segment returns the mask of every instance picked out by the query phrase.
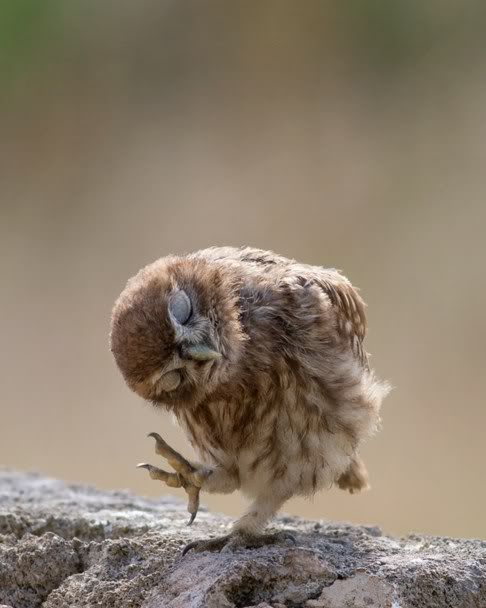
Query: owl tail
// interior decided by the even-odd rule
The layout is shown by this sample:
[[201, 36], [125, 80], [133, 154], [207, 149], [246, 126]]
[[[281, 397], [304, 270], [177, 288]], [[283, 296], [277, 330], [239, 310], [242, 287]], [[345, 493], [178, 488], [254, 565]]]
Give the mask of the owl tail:
[[351, 462], [349, 467], [338, 479], [336, 483], [341, 490], [348, 490], [351, 494], [369, 489], [368, 473], [365, 464], [357, 454]]

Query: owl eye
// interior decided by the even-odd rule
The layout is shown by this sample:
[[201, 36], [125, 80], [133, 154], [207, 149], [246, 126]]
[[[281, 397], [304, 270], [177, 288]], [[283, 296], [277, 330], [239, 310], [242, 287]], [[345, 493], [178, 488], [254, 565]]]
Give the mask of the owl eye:
[[179, 385], [181, 381], [181, 377], [179, 372], [176, 370], [174, 370], [169, 372], [162, 376], [158, 383], [157, 388], [165, 392], [170, 392], [175, 390]]
[[192, 312], [192, 308], [190, 300], [186, 293], [182, 289], [173, 294], [170, 298], [168, 307], [170, 315], [180, 324], [184, 324], [188, 321], [190, 317]]

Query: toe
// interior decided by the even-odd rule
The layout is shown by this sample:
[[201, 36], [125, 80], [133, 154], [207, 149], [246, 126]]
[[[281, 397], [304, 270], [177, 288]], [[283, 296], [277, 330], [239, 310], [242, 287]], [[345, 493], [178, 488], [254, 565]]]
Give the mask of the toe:
[[156, 440], [155, 452], [167, 460], [170, 465], [174, 470], [188, 479], [191, 479], [194, 469], [190, 463], [179, 453], [166, 443], [158, 433], [153, 432], [148, 435]]
[[225, 536], [204, 540], [193, 541], [185, 546], [182, 551], [182, 556], [186, 555], [191, 549], [195, 552], [214, 551], [220, 551], [223, 549], [230, 539], [230, 535], [225, 535]]
[[179, 475], [172, 473], [167, 472], [152, 465], [147, 463], [140, 463], [136, 467], [146, 469], [149, 473], [150, 477], [155, 480], [164, 481], [169, 487], [181, 487], [182, 483]]

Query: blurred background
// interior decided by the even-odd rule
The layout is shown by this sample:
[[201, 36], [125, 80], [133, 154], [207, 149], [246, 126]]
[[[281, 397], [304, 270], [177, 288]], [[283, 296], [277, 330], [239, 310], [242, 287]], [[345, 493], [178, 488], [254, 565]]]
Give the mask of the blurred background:
[[[371, 473], [372, 491], [355, 497], [334, 489], [311, 500], [291, 500], [285, 510], [302, 516], [378, 524], [391, 533], [421, 532], [472, 537], [486, 537], [485, 431], [486, 427], [485, 372], [486, 63], [484, 3], [468, 1], [252, 1], [82, 0], [15, 0], [0, 3], [0, 292], [1, 378], [0, 464], [106, 488], [122, 488], [153, 496], [167, 491], [134, 466], [138, 461], [158, 462], [146, 433], [154, 430], [189, 456], [188, 443], [167, 416], [146, 405], [126, 388], [108, 349], [110, 308], [130, 275], [158, 257], [218, 244], [250, 245], [273, 250], [308, 263], [341, 268], [367, 300], [370, 329], [367, 345], [378, 373], [396, 387], [383, 408], [383, 431], [363, 449]], [[244, 499], [236, 495], [204, 497], [205, 506], [234, 515], [244, 510]]]

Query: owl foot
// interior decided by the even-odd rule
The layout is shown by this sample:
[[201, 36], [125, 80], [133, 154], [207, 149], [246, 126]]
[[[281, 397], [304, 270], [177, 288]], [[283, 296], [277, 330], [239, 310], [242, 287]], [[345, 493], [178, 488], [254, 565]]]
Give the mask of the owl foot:
[[165, 458], [176, 473], [167, 472], [150, 464], [144, 463], [140, 463], [137, 467], [146, 469], [152, 479], [163, 481], [170, 487], [183, 487], [188, 495], [188, 505], [187, 509], [190, 514], [190, 518], [188, 525], [192, 524], [197, 514], [199, 506], [199, 497], [200, 489], [204, 480], [209, 473], [203, 469], [199, 469], [194, 466], [180, 454], [172, 448], [156, 433], [150, 433], [148, 436], [155, 438], [156, 444], [155, 449], [156, 453]]
[[291, 534], [284, 531], [280, 531], [275, 533], [255, 535], [250, 535], [239, 532], [234, 532], [224, 536], [203, 540], [194, 541], [186, 545], [182, 552], [182, 557], [191, 550], [198, 552], [210, 551], [227, 552], [235, 552], [242, 549], [258, 548], [263, 546], [275, 544], [288, 544], [289, 540], [292, 544], [296, 544], [296, 538]]

